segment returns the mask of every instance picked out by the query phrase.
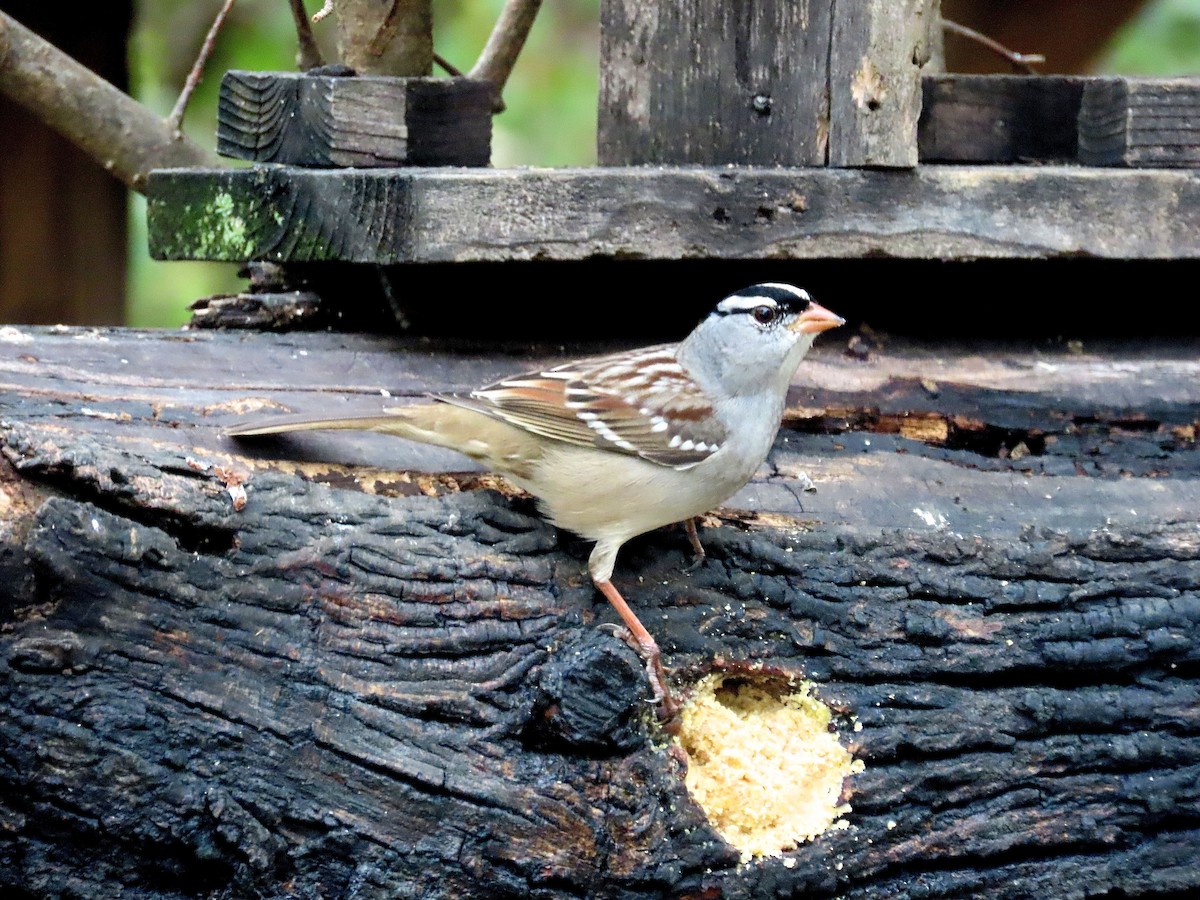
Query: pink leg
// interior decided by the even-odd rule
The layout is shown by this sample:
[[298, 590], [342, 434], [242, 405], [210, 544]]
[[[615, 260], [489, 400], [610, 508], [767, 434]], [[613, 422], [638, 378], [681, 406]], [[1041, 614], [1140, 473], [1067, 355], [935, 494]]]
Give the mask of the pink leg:
[[661, 660], [661, 653], [657, 643], [629, 607], [610, 580], [595, 580], [595, 584], [617, 611], [629, 632], [636, 648], [645, 660], [648, 675], [659, 709], [660, 719], [668, 723], [674, 720], [680, 708], [670, 692]]

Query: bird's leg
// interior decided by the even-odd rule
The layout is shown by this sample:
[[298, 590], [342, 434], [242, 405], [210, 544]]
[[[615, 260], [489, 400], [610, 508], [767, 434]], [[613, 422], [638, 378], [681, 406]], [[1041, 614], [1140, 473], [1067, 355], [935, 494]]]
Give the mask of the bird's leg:
[[647, 672], [658, 708], [660, 718], [666, 723], [674, 720], [679, 710], [679, 706], [670, 692], [661, 660], [661, 652], [657, 643], [635, 615], [613, 584], [607, 579], [594, 579], [594, 583], [616, 610], [630, 633], [634, 646], [645, 661]]
[[706, 559], [706, 553], [698, 535], [696, 517], [690, 517], [682, 522], [693, 550], [693, 562], [683, 569], [686, 574], [699, 569]]

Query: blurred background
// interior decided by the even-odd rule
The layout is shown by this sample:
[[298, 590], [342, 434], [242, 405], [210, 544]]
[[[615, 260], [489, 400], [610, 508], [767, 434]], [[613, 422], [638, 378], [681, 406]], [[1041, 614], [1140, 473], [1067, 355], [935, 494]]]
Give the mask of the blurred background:
[[[241, 288], [234, 264], [155, 262], [146, 253], [144, 203], [76, 150], [0, 96], [0, 268], [0, 323], [125, 323], [136, 326], [177, 326], [188, 319], [188, 305], [198, 297]], [[944, 15], [992, 36], [1017, 51], [1045, 53], [1044, 73], [1190, 74], [1200, 72], [1200, 0], [944, 0]], [[600, 0], [560, 0], [545, 3], [504, 95], [509, 109], [494, 119], [493, 163], [496, 167], [594, 165]], [[219, 5], [219, 0], [119, 0], [81, 4], [66, 12], [60, 5], [30, 0], [0, 0], [1, 9], [81, 60], [165, 117], [169, 113]], [[186, 131], [201, 145], [214, 148], [217, 87], [225, 69], [294, 70], [295, 33], [285, 0], [239, 0], [220, 36], [205, 78], [187, 110]], [[436, 50], [453, 64], [470, 69], [504, 0], [434, 0]], [[1010, 71], [1003, 61], [961, 38], [947, 36], [947, 69], [961, 72]], [[328, 59], [332, 59], [332, 20], [314, 27]], [[308, 0], [310, 14], [321, 6], [319, 0]]]

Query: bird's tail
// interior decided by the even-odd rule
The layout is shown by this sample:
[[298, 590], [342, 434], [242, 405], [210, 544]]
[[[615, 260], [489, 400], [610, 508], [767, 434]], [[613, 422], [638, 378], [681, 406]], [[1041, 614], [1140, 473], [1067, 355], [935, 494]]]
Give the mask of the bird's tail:
[[382, 414], [339, 418], [282, 417], [239, 425], [227, 430], [227, 435], [243, 438], [325, 429], [374, 431], [454, 450], [504, 475], [524, 486], [532, 476], [531, 466], [541, 457], [544, 439], [470, 407], [443, 402], [386, 408]]
[[254, 437], [317, 430], [359, 430], [385, 433], [423, 442], [451, 446], [437, 427], [437, 410], [446, 408], [441, 404], [423, 404], [414, 406], [388, 408], [381, 414], [338, 418], [278, 417], [239, 424], [226, 430], [226, 435], [234, 437]]

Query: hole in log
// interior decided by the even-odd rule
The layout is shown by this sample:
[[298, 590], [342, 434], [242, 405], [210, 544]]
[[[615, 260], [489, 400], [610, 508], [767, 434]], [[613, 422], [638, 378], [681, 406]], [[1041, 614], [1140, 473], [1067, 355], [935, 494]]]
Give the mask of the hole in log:
[[744, 675], [713, 674], [698, 682], [683, 710], [678, 740], [688, 759], [686, 786], [716, 831], [745, 858], [776, 856], [833, 828], [844, 827], [849, 805], [842, 802], [844, 778], [864, 768], [840, 742], [831, 725], [833, 710], [811, 694], [811, 682], [793, 683], [761, 674]]
[[876, 434], [891, 434], [952, 450], [963, 451], [990, 458], [1019, 460], [1024, 457], [1045, 455], [1047, 446], [1047, 435], [1036, 429], [1009, 428], [991, 425], [975, 419], [938, 413], [880, 413], [876, 411], [829, 407], [821, 410], [819, 415], [809, 417], [787, 416], [783, 425], [797, 432], [815, 434], [839, 434], [851, 431], [864, 431]]
[[1045, 436], [1032, 430], [1012, 429], [986, 425], [982, 427], [960, 427], [954, 422], [944, 444], [949, 449], [971, 452], [981, 456], [1018, 461], [1024, 456], [1044, 456], [1046, 445]]

